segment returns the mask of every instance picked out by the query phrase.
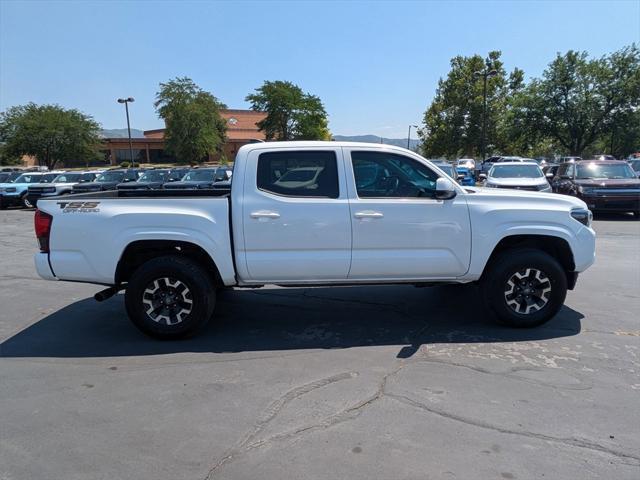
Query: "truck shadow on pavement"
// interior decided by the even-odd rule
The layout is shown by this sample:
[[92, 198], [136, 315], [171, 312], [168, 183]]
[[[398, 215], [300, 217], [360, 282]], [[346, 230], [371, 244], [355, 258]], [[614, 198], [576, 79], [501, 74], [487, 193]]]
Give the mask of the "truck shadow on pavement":
[[89, 298], [76, 302], [44, 318], [0, 344], [0, 357], [99, 357], [156, 355], [189, 352], [229, 353], [305, 349], [336, 349], [367, 346], [398, 345], [398, 358], [410, 357], [424, 344], [532, 341], [576, 335], [580, 332], [583, 315], [565, 306], [557, 316], [545, 325], [534, 329], [512, 329], [495, 324], [483, 311], [478, 289], [473, 286], [442, 286], [430, 288], [417, 288], [410, 286], [369, 286], [365, 287], [243, 289], [219, 291], [215, 317], [203, 331], [193, 338], [177, 341], [158, 341], [146, 337], [131, 324], [126, 315], [122, 294], [100, 304]]

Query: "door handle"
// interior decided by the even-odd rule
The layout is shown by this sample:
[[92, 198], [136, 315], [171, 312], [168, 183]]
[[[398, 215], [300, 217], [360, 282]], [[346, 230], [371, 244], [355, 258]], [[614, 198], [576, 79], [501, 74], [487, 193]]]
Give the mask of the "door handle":
[[275, 219], [280, 218], [280, 214], [273, 211], [261, 210], [259, 211], [255, 211], [250, 214], [251, 218], [257, 219], [262, 218], [266, 218]]
[[378, 212], [367, 210], [369, 211], [365, 211], [357, 212], [354, 215], [355, 218], [383, 218], [384, 214], [380, 212]]

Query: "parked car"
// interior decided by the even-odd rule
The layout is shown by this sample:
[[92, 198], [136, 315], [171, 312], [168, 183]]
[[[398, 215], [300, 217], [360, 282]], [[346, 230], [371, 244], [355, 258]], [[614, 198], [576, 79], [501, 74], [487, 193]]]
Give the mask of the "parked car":
[[583, 200], [591, 211], [633, 212], [636, 216], [640, 216], [640, 181], [631, 167], [626, 161], [612, 161], [584, 161], [573, 164], [566, 164], [561, 166], [552, 182], [553, 191], [558, 193], [575, 196]]
[[437, 166], [439, 168], [449, 175], [453, 180], [458, 181], [458, 174], [453, 164], [447, 162], [441, 161], [432, 161], [433, 165]]
[[36, 172], [21, 173], [13, 182], [0, 184], [0, 210], [10, 206], [14, 206], [21, 205], [28, 208], [34, 207], [27, 198], [28, 186], [38, 183], [49, 183], [58, 176], [57, 172], [52, 173]]
[[144, 172], [143, 170], [134, 168], [132, 169], [113, 169], [105, 171], [98, 175], [94, 181], [85, 183], [79, 183], [73, 186], [72, 193], [82, 193], [102, 191], [115, 190], [118, 184], [125, 182], [135, 182]]
[[628, 161], [628, 162], [632, 169], [636, 174], [636, 177], [637, 175], [640, 179], [640, 159], [635, 159]]
[[24, 172], [18, 171], [10, 171], [12, 172], [6, 171], [8, 172], [4, 172], [0, 173], [0, 184], [5, 183], [11, 183], [23, 173]]
[[471, 171], [464, 167], [459, 167], [455, 170], [457, 170], [457, 179], [460, 184], [464, 186], [476, 186], [476, 181]]
[[74, 185], [81, 183], [93, 182], [102, 171], [92, 171], [90, 172], [69, 172], [61, 173], [49, 183], [39, 183], [29, 186], [27, 192], [27, 199], [31, 205], [36, 206], [39, 199], [43, 197], [49, 197], [70, 194], [72, 192]]
[[459, 167], [463, 167], [469, 169], [475, 176], [476, 167], [476, 163], [474, 159], [470, 158], [462, 158], [457, 160], [456, 164], [456, 168]]
[[[238, 152], [230, 195], [213, 190], [179, 191], [104, 192], [77, 196], [70, 202], [41, 200], [34, 224], [41, 251], [34, 256], [37, 272], [45, 279], [103, 284], [109, 287], [95, 295], [101, 301], [124, 289], [127, 314], [137, 327], [151, 336], [167, 339], [192, 335], [213, 316], [217, 288], [237, 286], [259, 287], [265, 284], [297, 286], [387, 283], [426, 284], [479, 283], [484, 300], [499, 321], [517, 327], [535, 327], [553, 318], [563, 305], [567, 290], [575, 286], [578, 274], [594, 263], [596, 234], [590, 226], [592, 217], [584, 202], [576, 198], [511, 190], [483, 189], [465, 190], [416, 153], [388, 145], [344, 142], [268, 142], [243, 145]], [[303, 166], [323, 170], [315, 184], [291, 185], [276, 182], [289, 171]], [[173, 196], [183, 198], [179, 209]]]
[[216, 168], [199, 168], [191, 170], [179, 181], [164, 184], [166, 185], [162, 188], [172, 190], [194, 190], [211, 188], [216, 181]]
[[552, 190], [550, 185], [538, 164], [535, 162], [503, 162], [494, 164], [484, 182], [484, 186], [490, 188], [503, 188], [544, 192], [550, 193]]
[[548, 180], [551, 181], [555, 176], [559, 167], [560, 167], [560, 164], [550, 163], [549, 163], [542, 167], [542, 170]]
[[479, 180], [481, 174], [488, 175], [491, 168], [495, 163], [512, 162], [518, 162], [523, 160], [519, 157], [515, 156], [494, 156], [487, 158], [484, 162], [483, 161], [479, 170], [476, 175]]

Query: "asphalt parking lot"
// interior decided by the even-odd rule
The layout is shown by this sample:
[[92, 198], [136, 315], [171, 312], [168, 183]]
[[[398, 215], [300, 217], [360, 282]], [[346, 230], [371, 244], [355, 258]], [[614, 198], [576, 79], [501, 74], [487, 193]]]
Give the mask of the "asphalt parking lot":
[[627, 216], [607, 216], [596, 220], [598, 263], [582, 276], [558, 317], [539, 329], [521, 330], [498, 327], [480, 313], [478, 291], [472, 286], [423, 289], [407, 286], [231, 290], [220, 293], [216, 319], [200, 337], [180, 342], [157, 342], [144, 337], [127, 320], [121, 295], [99, 304], [91, 298], [101, 287], [80, 284], [47, 282], [36, 277], [31, 258], [35, 248], [31, 211], [0, 211], [0, 479], [342, 479], [639, 479], [640, 471], [640, 223]]

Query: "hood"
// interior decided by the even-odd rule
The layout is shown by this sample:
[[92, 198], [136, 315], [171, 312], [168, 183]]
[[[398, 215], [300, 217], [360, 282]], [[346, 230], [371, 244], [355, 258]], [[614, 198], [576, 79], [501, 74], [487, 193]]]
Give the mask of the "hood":
[[527, 200], [549, 204], [565, 205], [568, 209], [575, 208], [587, 208], [587, 204], [575, 196], [563, 195], [534, 191], [519, 190], [479, 187], [464, 187], [464, 189], [474, 193], [467, 198], [473, 199], [476, 195], [484, 197], [491, 197], [495, 198], [501, 202], [511, 199], [515, 201]]
[[202, 188], [213, 185], [214, 181], [179, 181], [175, 182], [171, 182], [163, 185], [166, 190], [167, 189]]
[[500, 178], [490, 177], [486, 180], [491, 184], [503, 186], [530, 186], [543, 185], [548, 183], [545, 177], [527, 178]]
[[626, 188], [633, 187], [640, 188], [640, 179], [635, 178], [631, 178], [627, 179], [575, 179], [573, 182], [577, 185], [589, 187], [615, 188], [622, 187]]

